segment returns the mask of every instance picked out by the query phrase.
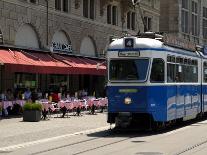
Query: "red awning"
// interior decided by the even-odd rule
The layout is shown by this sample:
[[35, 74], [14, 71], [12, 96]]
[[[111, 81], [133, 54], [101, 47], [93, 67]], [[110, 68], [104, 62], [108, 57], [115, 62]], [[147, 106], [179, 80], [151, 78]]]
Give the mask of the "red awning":
[[57, 54], [53, 54], [37, 52], [14, 51], [11, 50], [0, 50], [0, 63], [4, 64], [5, 65], [5, 69], [10, 71], [13, 72], [26, 72], [30, 73], [51, 74], [83, 74], [100, 75], [104, 75], [107, 68], [103, 65], [97, 65], [98, 63], [101, 64], [101, 62], [100, 61], [90, 60], [87, 59], [82, 57], [78, 57], [60, 56]]
[[[105, 60], [100, 61], [102, 60], [91, 59], [84, 57], [78, 57], [64, 56], [56, 54], [54, 55], [55, 59], [59, 60], [73, 67], [74, 68], [73, 73], [76, 74], [91, 74], [100, 75], [104, 75], [106, 71]], [[77, 71], [78, 69], [78, 73]]]

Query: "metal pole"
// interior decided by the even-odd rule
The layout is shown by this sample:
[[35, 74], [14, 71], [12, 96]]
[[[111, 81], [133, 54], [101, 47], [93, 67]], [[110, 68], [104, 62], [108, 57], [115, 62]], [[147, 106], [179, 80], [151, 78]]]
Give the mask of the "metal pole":
[[48, 23], [49, 13], [49, 9], [48, 0], [45, 0], [46, 4], [47, 11], [46, 14], [46, 26], [47, 30], [46, 41], [47, 47], [49, 44], [49, 37], [48, 39], [49, 31], [49, 27]]

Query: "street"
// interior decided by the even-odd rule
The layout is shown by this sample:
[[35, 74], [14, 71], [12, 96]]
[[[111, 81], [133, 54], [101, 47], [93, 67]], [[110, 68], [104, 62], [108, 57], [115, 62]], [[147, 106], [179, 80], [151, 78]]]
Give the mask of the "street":
[[0, 129], [1, 136], [0, 137], [0, 154], [31, 155], [36, 155], [57, 154], [61, 155], [68, 154], [68, 155], [87, 154], [93, 155], [100, 154], [100, 155], [117, 154], [156, 155], [177, 155], [181, 154], [188, 155], [194, 154], [198, 155], [202, 155], [207, 153], [206, 145], [207, 141], [207, 133], [205, 132], [207, 127], [207, 121], [200, 121], [186, 125], [186, 123], [180, 127], [175, 127], [159, 132], [130, 130], [122, 131], [110, 130], [110, 126], [106, 122], [106, 113], [97, 113], [97, 115], [93, 115], [85, 114], [79, 117], [75, 116], [71, 116], [67, 118], [57, 118], [53, 115], [49, 120], [37, 122], [23, 122], [21, 118], [2, 119]]

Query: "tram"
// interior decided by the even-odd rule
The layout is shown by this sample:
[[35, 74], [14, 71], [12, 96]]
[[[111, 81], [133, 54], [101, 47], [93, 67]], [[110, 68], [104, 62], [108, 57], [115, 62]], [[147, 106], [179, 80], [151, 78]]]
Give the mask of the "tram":
[[170, 46], [164, 42], [159, 40], [154, 32], [147, 36], [146, 34], [142, 36], [129, 36], [117, 39], [114, 40], [109, 46], [107, 52], [107, 66], [108, 70], [107, 79], [108, 112], [107, 121], [109, 123], [115, 123], [116, 126], [127, 126], [131, 124], [136, 124], [140, 126], [157, 127], [178, 121], [183, 121], [193, 119], [207, 112], [207, 57], [202, 52], [189, 50], [173, 46]]

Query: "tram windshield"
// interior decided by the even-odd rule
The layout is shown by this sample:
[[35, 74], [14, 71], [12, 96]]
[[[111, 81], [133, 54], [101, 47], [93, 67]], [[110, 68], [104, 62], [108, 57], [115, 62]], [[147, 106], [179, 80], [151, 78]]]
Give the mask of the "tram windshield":
[[149, 64], [149, 59], [126, 59], [128, 60], [121, 59], [123, 60], [117, 59], [115, 59], [110, 61], [109, 72], [109, 80], [114, 81], [145, 81], [147, 77], [147, 73]]

